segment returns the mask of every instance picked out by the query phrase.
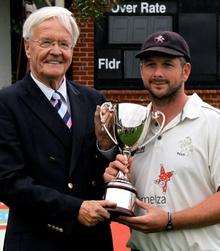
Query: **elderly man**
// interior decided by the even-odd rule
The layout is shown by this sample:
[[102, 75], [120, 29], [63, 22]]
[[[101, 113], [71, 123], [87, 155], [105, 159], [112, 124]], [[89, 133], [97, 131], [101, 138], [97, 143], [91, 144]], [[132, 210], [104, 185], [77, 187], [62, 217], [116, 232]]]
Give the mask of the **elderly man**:
[[[114, 203], [102, 200], [104, 186], [102, 177], [106, 163], [105, 159], [97, 152], [93, 118], [96, 106], [104, 102], [104, 97], [96, 91], [76, 84], [66, 79], [65, 74], [71, 62], [73, 50], [79, 35], [79, 30], [72, 13], [62, 7], [45, 7], [32, 13], [24, 23], [23, 32], [26, 54], [30, 64], [30, 72], [20, 81], [5, 89], [0, 91], [0, 200], [6, 204], [10, 209], [4, 247], [4, 251], [41, 251], [90, 250], [112, 250], [112, 241], [109, 224], [109, 214], [104, 207], [115, 207]], [[103, 149], [109, 147], [108, 142], [99, 137], [99, 147]]]

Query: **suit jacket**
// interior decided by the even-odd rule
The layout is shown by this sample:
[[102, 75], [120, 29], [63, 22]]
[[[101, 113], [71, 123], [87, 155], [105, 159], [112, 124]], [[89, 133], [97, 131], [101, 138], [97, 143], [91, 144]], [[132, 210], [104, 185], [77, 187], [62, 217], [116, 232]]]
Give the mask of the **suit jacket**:
[[[23, 250], [36, 251], [87, 250], [93, 248], [97, 250], [112, 250], [112, 240], [108, 223], [101, 223], [94, 227], [85, 227], [77, 221], [78, 212], [83, 200], [102, 199], [104, 188], [102, 175], [107, 164], [105, 160], [96, 149], [96, 142], [93, 119], [96, 105], [105, 102], [104, 98], [98, 91], [67, 81], [67, 92], [69, 97], [73, 124], [72, 129], [69, 130], [54, 108], [39, 88], [33, 81], [28, 73], [24, 79], [11, 86], [0, 91], [0, 201], [4, 202], [10, 209], [4, 247], [5, 251]], [[82, 247], [77, 249], [76, 245]]]

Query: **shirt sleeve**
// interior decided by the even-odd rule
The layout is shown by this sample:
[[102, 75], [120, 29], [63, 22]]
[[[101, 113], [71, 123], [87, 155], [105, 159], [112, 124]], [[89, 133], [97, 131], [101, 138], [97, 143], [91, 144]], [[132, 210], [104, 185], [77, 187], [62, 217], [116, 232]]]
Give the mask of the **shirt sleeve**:
[[115, 146], [107, 150], [101, 150], [98, 144], [98, 141], [96, 141], [96, 145], [99, 152], [109, 160], [111, 161], [112, 160], [115, 158], [117, 151], [117, 146]]
[[216, 192], [217, 191], [218, 191], [220, 187], [220, 139], [220, 115], [216, 117], [218, 118], [216, 119], [212, 119], [208, 122], [209, 124], [209, 136], [208, 151], [209, 165], [211, 176], [211, 180], [214, 186]]

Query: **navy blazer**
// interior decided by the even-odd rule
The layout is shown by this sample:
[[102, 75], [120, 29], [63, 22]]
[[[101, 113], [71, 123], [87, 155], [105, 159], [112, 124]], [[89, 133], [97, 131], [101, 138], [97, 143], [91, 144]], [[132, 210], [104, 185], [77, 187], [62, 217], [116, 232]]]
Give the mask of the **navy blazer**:
[[[32, 251], [43, 251], [88, 250], [93, 248], [97, 250], [112, 250], [112, 242], [109, 223], [100, 223], [94, 227], [85, 227], [77, 221], [78, 212], [83, 200], [101, 199], [104, 191], [104, 184], [102, 176], [107, 162], [96, 149], [96, 142], [93, 119], [96, 106], [102, 104], [106, 99], [96, 90], [67, 81], [67, 91], [70, 103], [73, 125], [71, 131], [67, 127], [55, 109], [32, 79], [28, 73], [24, 79], [0, 91], [0, 201], [4, 202], [10, 209], [4, 247], [5, 251], [23, 250]], [[77, 249], [76, 245], [82, 247]]]

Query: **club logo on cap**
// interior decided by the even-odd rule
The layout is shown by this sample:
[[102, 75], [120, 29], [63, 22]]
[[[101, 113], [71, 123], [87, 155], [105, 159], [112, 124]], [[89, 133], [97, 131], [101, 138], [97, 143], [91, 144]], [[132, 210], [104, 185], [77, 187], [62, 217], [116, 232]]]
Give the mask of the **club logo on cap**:
[[154, 41], [157, 43], [162, 44], [164, 42], [165, 38], [161, 35], [160, 35], [156, 37], [155, 36]]

